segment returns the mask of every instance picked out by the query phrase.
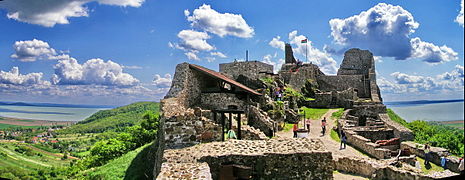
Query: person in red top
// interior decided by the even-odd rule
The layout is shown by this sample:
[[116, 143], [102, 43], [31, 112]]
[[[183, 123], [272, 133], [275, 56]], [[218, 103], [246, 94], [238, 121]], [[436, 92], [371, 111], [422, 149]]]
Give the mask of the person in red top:
[[322, 136], [326, 135], [325, 134], [326, 128], [326, 119], [324, 116], [324, 118], [321, 122], [322, 132]]
[[297, 138], [297, 135], [298, 125], [296, 122], [293, 126], [293, 130], [294, 136], [292, 137]]

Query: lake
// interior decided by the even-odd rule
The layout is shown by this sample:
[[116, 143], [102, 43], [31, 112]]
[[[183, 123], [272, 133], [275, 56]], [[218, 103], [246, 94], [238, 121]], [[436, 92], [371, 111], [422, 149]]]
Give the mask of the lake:
[[415, 120], [436, 121], [451, 121], [464, 120], [464, 100], [442, 100], [438, 101], [414, 101], [392, 102], [385, 102], [386, 106], [391, 109], [397, 114], [406, 120], [410, 122]]
[[40, 106], [36, 105], [32, 106], [10, 105], [0, 105], [0, 116], [7, 117], [23, 119], [47, 120], [52, 121], [81, 121], [98, 111], [108, 109], [110, 108], [94, 107], [60, 107]]

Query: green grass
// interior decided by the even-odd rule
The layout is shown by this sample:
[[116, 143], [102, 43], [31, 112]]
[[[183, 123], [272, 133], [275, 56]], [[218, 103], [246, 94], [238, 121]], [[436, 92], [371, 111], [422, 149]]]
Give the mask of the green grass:
[[32, 128], [38, 128], [42, 126], [26, 126], [16, 125], [6, 124], [0, 123], [0, 129], [16, 128], [25, 128], [23, 129]]
[[285, 123], [285, 125], [283, 129], [284, 132], [287, 132], [293, 129], [293, 125], [295, 124]]
[[153, 143], [150, 143], [145, 145], [127, 153], [119, 158], [112, 160], [105, 165], [95, 168], [87, 170], [82, 172], [75, 177], [78, 179], [106, 179], [110, 180], [115, 179], [153, 179], [152, 174], [154, 163], [149, 157], [153, 155], [154, 148]]
[[394, 121], [397, 122], [405, 127], [408, 127], [408, 122], [406, 121], [395, 113], [393, 110], [388, 108], [387, 111], [388, 116]]
[[423, 172], [426, 174], [428, 174], [435, 171], [437, 172], [441, 172], [445, 170], [443, 168], [439, 166], [434, 164], [435, 163], [430, 163], [431, 167], [430, 169], [426, 169], [425, 164], [424, 166], [424, 162], [425, 160], [419, 157], [416, 157], [416, 159], [420, 162], [422, 171]]
[[338, 111], [332, 113], [331, 117], [336, 120], [340, 119], [342, 116], [344, 112], [344, 109], [342, 108], [338, 108]]
[[336, 140], [334, 141], [340, 142], [341, 141], [337, 132], [333, 129], [331, 129], [330, 134], [331, 139]]
[[329, 109], [324, 109], [312, 108], [302, 107], [301, 110], [302, 110], [301, 114], [305, 114], [305, 118], [308, 118], [316, 120], [320, 120], [322, 117]]

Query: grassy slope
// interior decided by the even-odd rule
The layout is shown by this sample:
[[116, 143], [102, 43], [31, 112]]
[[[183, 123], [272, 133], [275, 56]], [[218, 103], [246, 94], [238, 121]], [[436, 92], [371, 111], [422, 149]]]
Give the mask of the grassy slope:
[[153, 143], [149, 143], [135, 150], [131, 151], [120, 157], [111, 161], [103, 166], [91, 169], [78, 174], [76, 178], [81, 179], [138, 179], [153, 179], [152, 176], [154, 163], [148, 158], [153, 152]]
[[24, 126], [16, 125], [6, 124], [0, 123], [0, 130], [3, 129], [13, 128], [17, 128], [20, 127], [25, 129], [30, 128], [37, 128], [41, 126]]
[[[302, 107], [301, 110], [305, 111], [305, 115], [307, 119], [308, 118], [315, 120], [320, 120], [321, 118], [329, 109], [322, 109], [312, 108]], [[300, 113], [304, 114], [303, 112]]]
[[147, 111], [152, 111], [158, 114], [159, 108], [159, 103], [155, 102], [139, 102], [124, 106], [109, 110], [103, 110], [96, 113], [91, 116], [83, 121], [82, 121], [77, 124], [73, 125], [66, 129], [59, 131], [59, 133], [90, 133], [103, 132], [107, 130], [115, 129], [138, 124], [142, 121], [142, 115]]
[[[70, 161], [70, 159], [63, 160], [62, 161], [60, 157], [54, 156], [48, 153], [44, 153], [40, 151], [33, 151], [35, 155], [29, 156], [15, 151], [14, 149], [20, 146], [27, 146], [20, 143], [14, 143], [4, 142], [0, 144], [0, 171], [4, 168], [12, 168], [21, 171], [30, 173], [34, 173], [40, 170], [47, 170], [51, 168], [51, 167], [60, 168], [64, 167], [68, 165]], [[6, 175], [0, 174], [0, 177], [4, 177]]]

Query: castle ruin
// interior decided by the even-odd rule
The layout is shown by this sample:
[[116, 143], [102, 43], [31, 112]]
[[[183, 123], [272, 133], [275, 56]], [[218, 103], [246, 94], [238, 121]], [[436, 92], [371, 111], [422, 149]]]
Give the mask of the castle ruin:
[[[345, 52], [343, 61], [336, 75], [326, 75], [314, 64], [301, 64], [294, 58], [291, 45], [285, 44], [285, 63], [277, 74], [273, 74], [273, 66], [259, 61], [232, 62], [219, 65], [219, 72], [194, 64], [182, 63], [177, 65], [171, 88], [161, 103], [161, 116], [154, 172], [156, 179], [235, 179], [239, 178], [316, 179], [333, 179], [333, 170], [348, 170], [345, 166], [335, 165], [335, 161], [342, 162], [348, 160], [335, 158], [319, 139], [300, 138], [296, 139], [284, 138], [272, 138], [276, 132], [282, 130], [284, 122], [297, 122], [300, 118], [298, 104], [316, 108], [345, 108], [344, 114], [338, 121], [337, 131], [345, 131], [349, 144], [380, 160], [393, 158], [400, 147], [401, 141], [413, 140], [412, 132], [389, 118], [376, 81], [375, 64], [372, 53], [366, 50], [352, 49]], [[300, 92], [308, 88], [309, 84], [313, 87], [313, 99], [297, 102], [296, 98], [285, 102], [279, 113], [273, 114], [278, 107], [274, 99], [274, 89], [279, 87], [290, 88]], [[378, 173], [377, 178], [382, 179], [396, 172], [387, 164], [369, 172], [373, 174]], [[234, 131], [237, 136], [237, 140], [226, 140], [227, 130]], [[387, 140], [391, 143], [383, 144], [377, 143], [378, 140]], [[265, 84], [264, 79], [273, 80]], [[353, 164], [362, 162], [350, 160]]]

